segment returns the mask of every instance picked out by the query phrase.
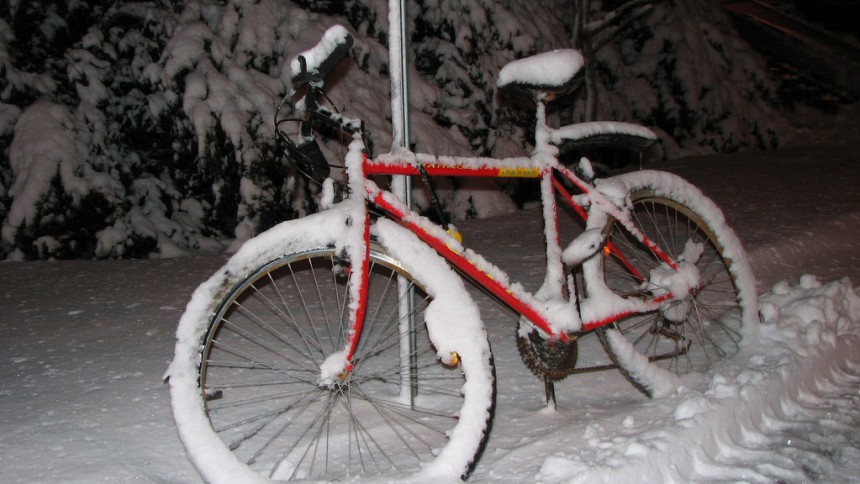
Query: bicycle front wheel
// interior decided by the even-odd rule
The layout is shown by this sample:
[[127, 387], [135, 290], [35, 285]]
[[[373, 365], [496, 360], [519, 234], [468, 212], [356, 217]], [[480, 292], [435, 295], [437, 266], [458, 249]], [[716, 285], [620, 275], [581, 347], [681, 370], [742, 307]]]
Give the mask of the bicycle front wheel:
[[[327, 481], [349, 478], [375, 476], [395, 478], [417, 472], [446, 446], [455, 427], [462, 424], [485, 439], [488, 417], [478, 422], [466, 422], [460, 415], [470, 391], [467, 361], [442, 364], [429, 337], [423, 314], [432, 300], [397, 261], [374, 245], [370, 254], [367, 314], [350, 370], [331, 381], [320, 381], [321, 364], [345, 348], [351, 304], [347, 283], [351, 272], [332, 247], [315, 248], [299, 251], [263, 264], [234, 284], [216, 306], [199, 345], [197, 404], [206, 414], [208, 439], [188, 434], [192, 425], [180, 420], [189, 392], [178, 392], [173, 396], [179, 429], [193, 462], [207, 479], [229, 480], [235, 463], [206, 458], [208, 448], [228, 449], [240, 463], [262, 479], [281, 480], [304, 479]], [[473, 462], [484, 442], [464, 450], [472, 455], [459, 456], [462, 462]], [[409, 304], [403, 298], [413, 294]]]
[[[598, 334], [606, 350], [628, 380], [649, 396], [653, 396], [653, 387], [646, 382], [646, 370], [629, 358], [620, 357], [621, 349], [611, 341], [619, 332], [638, 354], [642, 354], [649, 362], [677, 375], [707, 371], [712, 365], [737, 351], [748, 326], [757, 323], [757, 299], [754, 282], [747, 259], [735, 234], [725, 223], [722, 214], [713, 203], [696, 189], [676, 176], [666, 173], [645, 171], [617, 177], [629, 187], [631, 220], [643, 234], [674, 260], [679, 260], [689, 243], [697, 244], [703, 249], [695, 263], [700, 283], [684, 298], [665, 303], [658, 312], [635, 314], [599, 330]], [[603, 266], [606, 285], [616, 293], [626, 297], [640, 297], [646, 299], [667, 290], [657, 286], [650, 274], [662, 264], [662, 260], [651, 250], [634, 238], [614, 220], [608, 225], [609, 240], [618, 253], [604, 252]]]

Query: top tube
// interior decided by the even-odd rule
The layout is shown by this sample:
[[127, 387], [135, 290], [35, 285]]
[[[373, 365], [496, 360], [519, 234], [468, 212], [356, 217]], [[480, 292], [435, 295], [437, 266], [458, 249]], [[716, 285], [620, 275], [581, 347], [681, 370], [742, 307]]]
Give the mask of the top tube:
[[419, 165], [431, 176], [519, 178], [538, 178], [551, 169], [548, 164], [529, 157], [518, 157], [498, 159], [493, 158], [473, 157], [438, 156], [425, 153], [420, 153], [402, 152], [404, 153], [389, 153], [374, 159], [365, 159], [364, 164], [365, 173], [369, 175], [421, 175]]

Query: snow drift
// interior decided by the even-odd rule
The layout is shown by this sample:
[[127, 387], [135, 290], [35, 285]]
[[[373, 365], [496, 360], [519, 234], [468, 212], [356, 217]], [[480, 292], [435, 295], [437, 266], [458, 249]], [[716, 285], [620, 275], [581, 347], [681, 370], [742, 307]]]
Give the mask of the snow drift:
[[860, 417], [856, 387], [860, 379], [860, 298], [848, 279], [822, 284], [813, 276], [803, 276], [796, 286], [781, 281], [762, 300], [763, 323], [756, 339], [746, 340], [742, 351], [716, 368], [704, 389], [681, 388], [672, 403], [674, 409], [662, 417], [662, 425], [602, 442], [598, 438], [589, 445], [600, 450], [584, 458], [551, 457], [545, 460], [540, 474], [546, 481], [597, 482], [676, 482], [704, 481], [787, 482], [843, 480], [860, 467], [856, 461], [859, 452], [856, 425]]

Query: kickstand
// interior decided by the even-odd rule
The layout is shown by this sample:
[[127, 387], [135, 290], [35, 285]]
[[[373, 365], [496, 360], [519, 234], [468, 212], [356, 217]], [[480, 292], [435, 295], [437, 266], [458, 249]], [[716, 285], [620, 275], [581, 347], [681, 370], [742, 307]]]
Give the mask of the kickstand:
[[546, 377], [544, 379], [546, 400], [548, 408], [556, 409], [556, 399], [554, 386], [554, 382]]

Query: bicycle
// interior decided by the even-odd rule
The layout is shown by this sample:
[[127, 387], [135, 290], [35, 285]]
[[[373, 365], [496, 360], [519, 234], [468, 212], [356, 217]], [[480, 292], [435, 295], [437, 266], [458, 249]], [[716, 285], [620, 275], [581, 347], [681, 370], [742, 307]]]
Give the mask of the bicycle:
[[[403, 151], [370, 157], [361, 123], [320, 106], [326, 76], [349, 50], [353, 41], [344, 27], [332, 27], [320, 43], [293, 61], [293, 98], [298, 90], [299, 134], [295, 140], [278, 128], [292, 164], [323, 186], [320, 212], [283, 223], [246, 242], [227, 264], [196, 290], [178, 326], [175, 356], [168, 373], [176, 425], [191, 460], [206, 480], [244, 482], [273, 479], [331, 480], [348, 477], [455, 479], [468, 477], [482, 451], [493, 419], [495, 388], [493, 357], [479, 312], [463, 283], [464, 276], [519, 313], [517, 340], [533, 371], [550, 384], [575, 371], [577, 339], [595, 332], [613, 364], [638, 389], [652, 397], [673, 391], [680, 373], [701, 370], [737, 350], [746, 331], [758, 323], [756, 286], [744, 250], [717, 207], [697, 189], [671, 173], [643, 170], [597, 180], [586, 158], [573, 169], [558, 163], [559, 148], [601, 145], [647, 146], [656, 139], [648, 129], [627, 123], [591, 122], [553, 128], [546, 123], [546, 104], [561, 92], [575, 89], [583, 61], [576, 50], [553, 51], [511, 62], [500, 71], [499, 88], [527, 91], [536, 103], [535, 152], [530, 156], [504, 159], [449, 157]], [[531, 293], [484, 257], [463, 245], [454, 232], [418, 214], [370, 178], [379, 175], [513, 177], [539, 179], [546, 245], [546, 276], [539, 290]], [[347, 191], [338, 202], [329, 164], [320, 151], [314, 133], [325, 126], [350, 136], [344, 164]], [[558, 232], [558, 203], [571, 207], [584, 221], [584, 230], [563, 247]]]

